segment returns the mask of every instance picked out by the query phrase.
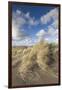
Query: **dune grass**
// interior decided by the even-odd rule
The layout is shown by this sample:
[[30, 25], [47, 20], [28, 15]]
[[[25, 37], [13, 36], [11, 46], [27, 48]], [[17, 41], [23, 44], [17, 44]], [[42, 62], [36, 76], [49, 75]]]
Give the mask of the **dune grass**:
[[[16, 68], [17, 77], [19, 77], [21, 81], [21, 79], [26, 83], [24, 84], [29, 83], [35, 83], [33, 84], [39, 83], [43, 84], [44, 83], [48, 83], [47, 81], [45, 81], [46, 80], [46, 76], [49, 78], [49, 83], [55, 82], [59, 82], [57, 81], [58, 79], [58, 45], [54, 43], [50, 43], [50, 44], [46, 42], [41, 42], [33, 46], [29, 47], [23, 47], [23, 49], [20, 45], [20, 47], [12, 47], [12, 62], [13, 72], [14, 74], [14, 69]], [[42, 82], [42, 77], [43, 77], [45, 76], [44, 81], [43, 80]], [[13, 67], [14, 65], [15, 67]], [[17, 80], [16, 81], [17, 83]]]

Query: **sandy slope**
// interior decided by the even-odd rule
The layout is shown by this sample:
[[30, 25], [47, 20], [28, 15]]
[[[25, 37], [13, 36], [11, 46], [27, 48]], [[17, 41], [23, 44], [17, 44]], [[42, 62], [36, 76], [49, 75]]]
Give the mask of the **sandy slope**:
[[32, 47], [27, 47], [29, 48], [25, 47], [18, 47], [12, 48], [12, 86], [28, 85], [43, 84], [51, 84], [58, 83], [58, 59], [57, 55], [58, 57], [57, 53], [55, 54], [54, 52], [54, 55], [56, 55], [55, 59], [57, 60], [52, 64], [54, 65], [52, 65], [53, 67], [50, 67], [51, 64], [49, 65], [46, 64], [46, 62], [51, 62], [47, 60], [49, 60], [49, 57], [47, 57], [49, 53], [48, 44], [46, 43], [41, 43]]
[[33, 70], [35, 71], [29, 72], [31, 73], [27, 72], [25, 80], [21, 78], [21, 77], [17, 75], [17, 68], [13, 68], [12, 73], [12, 85], [14, 86], [25, 85], [34, 84], [32, 85], [39, 84], [49, 84], [58, 83], [58, 78], [53, 76], [47, 72], [43, 70], [39, 70], [37, 67], [38, 70], [35, 70], [36, 68]]

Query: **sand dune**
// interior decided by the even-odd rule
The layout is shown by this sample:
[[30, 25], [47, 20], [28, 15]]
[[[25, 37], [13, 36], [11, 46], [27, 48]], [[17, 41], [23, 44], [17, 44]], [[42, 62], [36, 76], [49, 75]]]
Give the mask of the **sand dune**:
[[38, 43], [38, 44], [31, 47], [13, 47], [12, 50], [12, 86], [28, 85], [32, 85], [33, 83], [33, 85], [38, 84], [53, 84], [58, 83], [58, 46], [55, 44], [49, 44], [45, 42], [42, 42]]

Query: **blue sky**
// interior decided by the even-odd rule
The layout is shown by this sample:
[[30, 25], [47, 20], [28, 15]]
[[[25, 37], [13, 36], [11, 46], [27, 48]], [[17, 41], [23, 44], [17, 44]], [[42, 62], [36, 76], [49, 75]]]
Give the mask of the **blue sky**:
[[33, 45], [43, 40], [45, 40], [49, 42], [57, 42], [58, 40], [58, 8], [54, 6], [47, 6], [49, 5], [45, 6], [44, 5], [40, 6], [36, 6], [28, 5], [17, 4], [13, 4], [12, 7], [12, 43], [14, 46], [18, 45], [16, 46], [25, 45]]

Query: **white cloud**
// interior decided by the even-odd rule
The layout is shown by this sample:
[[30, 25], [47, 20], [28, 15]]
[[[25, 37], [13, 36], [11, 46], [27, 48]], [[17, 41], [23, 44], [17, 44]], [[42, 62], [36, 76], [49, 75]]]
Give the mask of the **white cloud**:
[[[47, 25], [48, 30], [44, 31], [46, 30], [41, 30], [35, 35], [38, 37], [39, 41], [44, 39], [45, 40], [49, 42], [58, 42], [58, 8], [54, 8], [56, 9], [53, 9], [43, 16], [41, 18], [41, 24], [47, 24]], [[51, 24], [49, 26], [48, 23], [51, 22]], [[38, 34], [39, 34], [39, 35], [38, 36]]]
[[29, 24], [32, 25], [38, 25], [39, 22], [35, 20], [33, 18], [29, 20]]
[[16, 14], [20, 15], [21, 13], [21, 11], [17, 9], [16, 12]]
[[58, 40], [58, 29], [54, 30], [55, 29], [51, 27], [47, 29], [49, 30], [47, 31], [43, 30], [43, 29], [38, 32], [37, 31], [36, 37], [37, 35], [37, 40], [38, 42], [44, 40], [50, 42], [57, 42]]
[[58, 18], [50, 25], [56, 29], [58, 29], [58, 25], [59, 27], [58, 22]]
[[37, 25], [39, 22], [37, 20], [36, 21], [34, 17], [31, 17], [29, 12], [28, 11], [25, 15], [26, 20], [27, 18], [28, 24], [32, 26], [33, 25]]
[[43, 29], [41, 30], [35, 35], [39, 36], [43, 36], [45, 33], [45, 31]]
[[23, 31], [24, 30], [20, 30], [17, 26], [18, 25], [12, 24], [12, 39], [15, 40], [20, 40], [25, 38], [26, 37], [27, 37]]
[[12, 37], [13, 41], [12, 39], [12, 45], [16, 45], [14, 46], [19, 45], [33, 45], [38, 42], [42, 40], [45, 40], [49, 42], [58, 42], [58, 9], [56, 8], [52, 10], [45, 15], [41, 17], [41, 24], [46, 24], [52, 20], [53, 20], [51, 24], [47, 26], [48, 28], [48, 30], [47, 31], [43, 29], [42, 29], [36, 33], [36, 35], [37, 39], [34, 39], [32, 38], [23, 31], [25, 31], [23, 27], [26, 23], [27, 27], [30, 27], [31, 25], [31, 27], [35, 25], [38, 25], [39, 23], [39, 21], [37, 20], [35, 20], [35, 18], [30, 16], [30, 12], [24, 13], [21, 11], [17, 9], [16, 12], [13, 12], [12, 17]]
[[21, 16], [20, 15], [21, 11], [17, 10], [15, 11], [17, 12], [13, 12], [12, 19], [12, 39], [15, 40], [20, 40], [25, 38], [26, 37], [28, 36], [24, 33], [24, 31], [22, 27], [26, 22], [24, 18]]
[[[22, 14], [24, 13], [20, 12], [22, 11], [16, 10], [16, 12], [13, 12], [12, 21], [12, 39], [15, 40], [19, 40], [23, 39], [27, 37], [28, 36], [24, 33], [23, 26], [26, 22], [27, 21], [23, 18]], [[20, 16], [20, 14], [21, 14], [21, 15]]]
[[27, 25], [27, 27], [34, 25], [37, 25], [39, 23], [33, 18], [35, 17], [31, 17], [29, 12], [25, 13], [24, 13], [21, 11], [17, 9], [15, 13], [14, 11], [12, 14], [12, 45], [15, 46], [26, 45], [30, 45], [28, 46], [32, 45], [36, 43], [36, 42], [35, 38], [33, 41], [33, 38], [32, 38], [23, 31], [25, 31], [23, 27], [26, 23]]
[[[53, 20], [53, 21], [56, 25], [58, 21], [58, 8], [56, 8], [52, 10], [48, 12], [48, 13], [41, 17], [41, 22], [42, 24], [46, 24], [52, 20]], [[58, 26], [58, 25], [57, 24], [57, 26]]]
[[30, 17], [30, 13], [28, 11], [25, 15], [25, 17], [29, 19]]
[[36, 39], [30, 38], [31, 37], [26, 37], [26, 38], [20, 41], [19, 39], [19, 41], [13, 40], [12, 43], [13, 46], [30, 46], [35, 44], [36, 43], [37, 43]]

